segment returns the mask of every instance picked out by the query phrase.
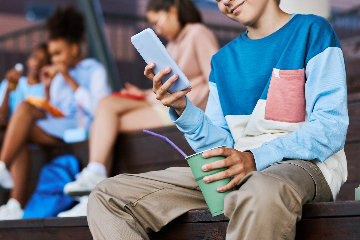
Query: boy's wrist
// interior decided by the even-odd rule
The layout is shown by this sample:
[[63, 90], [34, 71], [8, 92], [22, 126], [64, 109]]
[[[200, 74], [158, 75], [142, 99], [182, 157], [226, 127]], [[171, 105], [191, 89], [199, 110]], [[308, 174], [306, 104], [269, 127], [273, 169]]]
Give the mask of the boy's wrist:
[[186, 107], [186, 105], [184, 108], [176, 109], [174, 109], [175, 111], [179, 116], [180, 117], [183, 113]]
[[169, 110], [169, 116], [171, 121], [176, 124], [179, 130], [185, 133], [189, 133], [193, 131], [198, 127], [199, 123], [203, 117], [204, 112], [200, 109], [193, 105], [193, 103], [186, 97], [187, 102], [184, 110], [181, 115], [182, 116], [179, 116], [175, 109], [171, 108]]
[[265, 143], [260, 147], [252, 149], [246, 150], [252, 153], [254, 157], [257, 169], [259, 171], [263, 170], [273, 164], [279, 162], [284, 158], [282, 154], [280, 153], [276, 147], [270, 145]]

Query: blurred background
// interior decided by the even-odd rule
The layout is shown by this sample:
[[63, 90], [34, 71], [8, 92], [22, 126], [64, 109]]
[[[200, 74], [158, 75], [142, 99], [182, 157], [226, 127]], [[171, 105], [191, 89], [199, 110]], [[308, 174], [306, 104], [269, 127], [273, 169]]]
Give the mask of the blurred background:
[[[143, 77], [144, 62], [130, 42], [131, 36], [150, 26], [147, 22], [145, 16], [145, 8], [148, 0], [34, 0], [1, 0], [0, 13], [0, 78], [2, 79], [6, 70], [10, 69], [18, 62], [24, 62], [33, 46], [47, 39], [43, 26], [44, 19], [53, 13], [58, 5], [64, 6], [70, 4], [78, 6], [80, 10], [87, 14], [88, 31], [88, 45], [83, 45], [83, 51], [89, 56], [95, 56], [107, 66], [113, 90], [117, 90], [121, 87], [123, 82], [130, 82], [142, 88], [149, 88], [152, 84]], [[360, 90], [360, 0], [282, 0], [281, 7], [289, 13], [311, 13], [323, 16], [329, 20], [336, 32], [341, 42], [344, 51], [348, 76], [348, 92], [355, 92]], [[205, 23], [213, 30], [222, 46], [235, 38], [244, 31], [244, 27], [222, 15], [219, 11], [215, 0], [193, 0], [201, 11]], [[99, 33], [93, 24], [100, 26], [106, 46], [97, 51], [93, 51], [101, 39], [96, 37]], [[86, 8], [86, 3], [91, 3], [97, 19], [96, 23], [88, 20], [90, 10]], [[105, 55], [101, 52], [105, 50]]]

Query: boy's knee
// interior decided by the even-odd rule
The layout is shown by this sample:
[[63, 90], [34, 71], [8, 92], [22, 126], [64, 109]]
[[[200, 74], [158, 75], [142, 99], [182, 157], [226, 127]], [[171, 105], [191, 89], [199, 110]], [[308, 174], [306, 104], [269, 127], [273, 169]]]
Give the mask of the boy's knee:
[[100, 200], [106, 199], [110, 196], [117, 195], [123, 191], [122, 187], [123, 183], [122, 185], [119, 180], [119, 176], [115, 178], [114, 177], [108, 178], [104, 180], [97, 184], [93, 190], [91, 192], [89, 196], [89, 203], [90, 201], [95, 203], [97, 200], [102, 199]]
[[112, 180], [111, 178], [107, 178], [96, 185], [95, 187], [91, 192], [89, 196], [89, 200], [91, 198], [96, 198], [103, 194], [107, 192], [107, 189], [109, 185], [111, 185]]
[[247, 211], [247, 210], [255, 212], [264, 213], [269, 211], [273, 211], [277, 206], [281, 208], [286, 208], [288, 209], [294, 207], [294, 203], [299, 202], [297, 203], [301, 204], [301, 199], [297, 191], [285, 182], [273, 176], [271, 176], [258, 172], [254, 172], [250, 178], [244, 183], [242, 185], [238, 191], [235, 191], [227, 195], [225, 199], [225, 207], [229, 214], [237, 210], [243, 211]]
[[87, 208], [88, 216], [92, 215], [91, 213], [92, 211], [90, 210], [96, 209], [100, 206], [97, 206], [102, 203], [102, 199], [106, 199], [104, 197], [106, 189], [106, 186], [109, 179], [105, 179], [105, 180], [96, 185], [96, 186], [91, 192], [89, 196]]
[[129, 193], [129, 189], [126, 189], [126, 184], [122, 180], [121, 175], [116, 177], [108, 178], [97, 184], [95, 188], [90, 192], [87, 208], [88, 218], [98, 218], [99, 213], [105, 213], [115, 208], [120, 211], [123, 211], [127, 203], [127, 201], [123, 199], [126, 198], [126, 193]]

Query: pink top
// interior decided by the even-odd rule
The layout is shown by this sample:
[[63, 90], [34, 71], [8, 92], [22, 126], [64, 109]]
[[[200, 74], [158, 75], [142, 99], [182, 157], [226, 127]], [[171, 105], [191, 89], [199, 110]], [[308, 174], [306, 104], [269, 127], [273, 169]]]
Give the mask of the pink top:
[[[208, 81], [211, 69], [210, 61], [212, 57], [219, 49], [218, 43], [212, 31], [204, 25], [200, 23], [195, 23], [193, 24], [187, 24], [181, 31], [175, 40], [169, 42], [166, 47], [169, 52], [189, 80], [192, 88], [191, 92], [187, 94], [188, 97], [194, 105], [204, 110], [207, 102], [209, 91]], [[155, 95], [150, 89], [147, 95], [147, 99], [150, 103], [161, 104], [161, 101], [156, 100]]]

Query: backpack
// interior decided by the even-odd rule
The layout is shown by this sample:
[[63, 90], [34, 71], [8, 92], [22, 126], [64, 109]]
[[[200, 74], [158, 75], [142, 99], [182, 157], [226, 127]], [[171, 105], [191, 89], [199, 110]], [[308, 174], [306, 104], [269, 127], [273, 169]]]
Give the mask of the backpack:
[[64, 155], [56, 158], [42, 167], [36, 188], [30, 199], [25, 206], [23, 218], [35, 218], [56, 217], [58, 213], [67, 210], [74, 205], [74, 199], [66, 195], [63, 191], [65, 185], [70, 182], [75, 181], [75, 176], [80, 170], [79, 162], [73, 155]]

